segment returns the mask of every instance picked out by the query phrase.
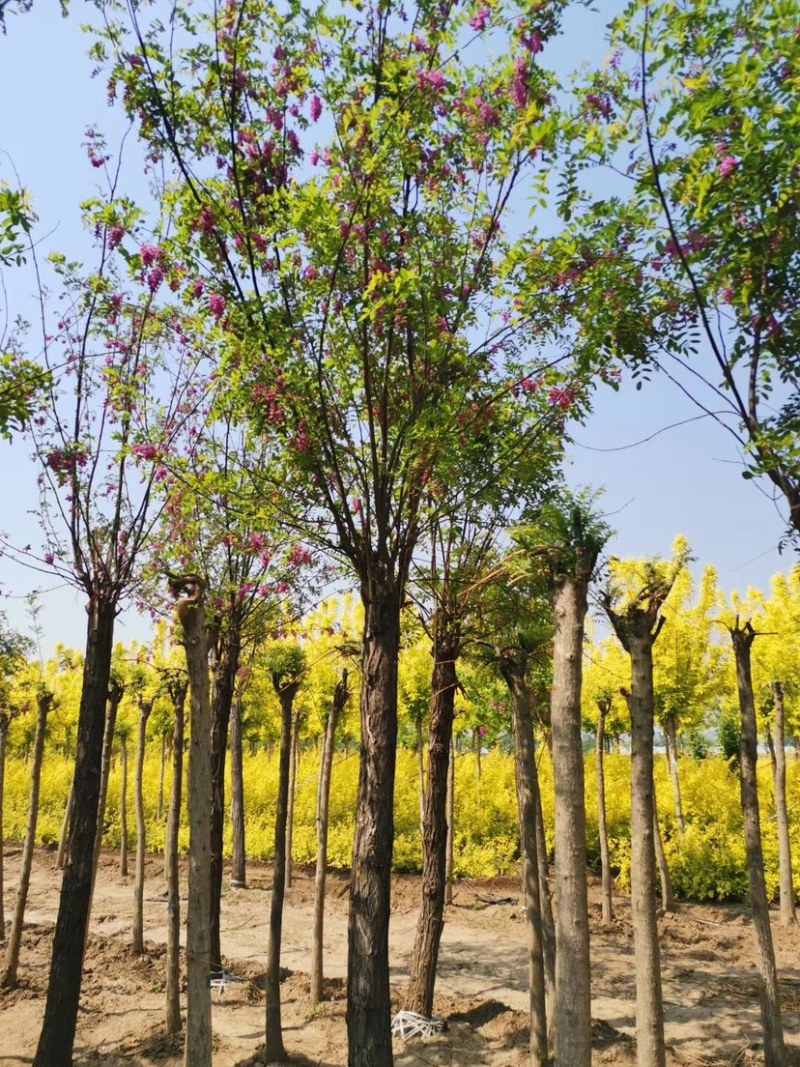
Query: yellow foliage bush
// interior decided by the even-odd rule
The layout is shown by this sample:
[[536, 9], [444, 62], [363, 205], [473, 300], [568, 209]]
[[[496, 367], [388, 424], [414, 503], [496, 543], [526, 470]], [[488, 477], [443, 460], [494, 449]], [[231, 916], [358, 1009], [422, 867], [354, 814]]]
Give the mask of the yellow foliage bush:
[[[660, 822], [675, 892], [679, 897], [702, 900], [742, 899], [748, 891], [737, 774], [721, 758], [680, 759], [680, 773], [687, 832], [681, 836], [674, 815], [674, 800], [664, 757], [657, 757], [655, 772]], [[455, 872], [458, 877], [487, 877], [514, 872], [519, 858], [519, 835], [513, 761], [510, 755], [495, 751], [481, 756], [479, 781], [476, 753], [459, 754], [456, 761]], [[278, 751], [269, 758], [265, 752], [244, 756], [246, 850], [250, 857], [267, 860], [274, 856], [274, 817], [278, 783]], [[422, 865], [417, 754], [404, 749], [397, 752], [394, 866], [397, 871], [419, 871]], [[359, 765], [357, 750], [335, 757], [332, 779], [328, 856], [332, 867], [349, 867], [352, 856]], [[628, 755], [612, 754], [605, 758], [607, 819], [612, 859], [620, 886], [628, 886], [630, 857], [630, 761]], [[296, 863], [312, 864], [316, 857], [317, 748], [302, 752], [297, 773], [293, 856]], [[39, 844], [53, 845], [58, 842], [72, 773], [72, 763], [50, 754], [43, 767], [38, 835]], [[171, 757], [167, 757], [162, 820], [157, 819], [161, 751], [151, 743], [144, 765], [144, 791], [148, 851], [163, 850], [171, 779]], [[19, 757], [7, 762], [4, 813], [5, 833], [8, 840], [22, 840], [26, 827], [30, 769]], [[759, 763], [759, 783], [767, 889], [773, 900], [778, 894], [778, 860], [774, 797], [769, 760]], [[587, 846], [589, 865], [600, 867], [595, 758], [592, 752], [586, 759]], [[106, 813], [105, 848], [120, 847], [121, 765], [117, 754], [112, 768]], [[539, 752], [539, 772], [548, 845], [552, 850], [554, 800], [552, 766], [546, 749]], [[136, 845], [134, 801], [134, 744], [130, 744], [127, 807], [130, 848]], [[790, 759], [788, 767], [789, 813], [800, 811], [800, 762]], [[794, 819], [792, 827], [796, 887], [800, 893], [800, 820]], [[189, 842], [184, 782], [180, 844], [185, 851]], [[230, 856], [232, 837], [230, 825], [226, 825], [225, 852]]]

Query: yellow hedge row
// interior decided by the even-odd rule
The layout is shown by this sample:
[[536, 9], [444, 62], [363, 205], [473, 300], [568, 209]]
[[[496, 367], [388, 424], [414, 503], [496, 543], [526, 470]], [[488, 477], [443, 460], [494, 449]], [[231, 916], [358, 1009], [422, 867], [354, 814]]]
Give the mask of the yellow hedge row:
[[[673, 795], [663, 758], [656, 758], [657, 796], [663, 836], [676, 893], [688, 899], [727, 899], [744, 898], [747, 888], [738, 778], [721, 759], [681, 759], [680, 770], [687, 830], [681, 837], [675, 821]], [[455, 870], [458, 876], [483, 877], [515, 871], [519, 852], [513, 761], [509, 755], [496, 752], [482, 756], [480, 782], [474, 752], [456, 758]], [[247, 853], [251, 857], [270, 860], [274, 851], [274, 816], [278, 769], [277, 753], [270, 760], [264, 752], [244, 757]], [[414, 872], [422, 868], [417, 757], [403, 749], [398, 753], [395, 804], [395, 870]], [[348, 867], [351, 859], [358, 778], [358, 756], [338, 754], [334, 766], [330, 813], [329, 860], [332, 866]], [[607, 813], [612, 855], [621, 886], [627, 885], [629, 870], [630, 766], [628, 756], [611, 755], [606, 758]], [[313, 863], [316, 855], [315, 817], [318, 755], [313, 749], [302, 754], [298, 771], [293, 852], [296, 863]], [[40, 844], [54, 844], [58, 841], [72, 770], [70, 762], [50, 755], [43, 771], [38, 836]], [[6, 770], [5, 833], [7, 840], [21, 840], [25, 832], [30, 770], [20, 759], [9, 759]], [[162, 850], [171, 773], [168, 761], [165, 779], [164, 817], [157, 819], [160, 753], [152, 746], [146, 758], [144, 784], [149, 850]], [[778, 868], [774, 800], [769, 763], [765, 761], [758, 767], [768, 890], [777, 896]], [[595, 762], [593, 753], [586, 759], [587, 844], [590, 864], [599, 865]], [[120, 847], [121, 767], [116, 758], [110, 782], [105, 847]], [[553, 848], [553, 782], [549, 756], [541, 752], [540, 773], [548, 843]], [[791, 759], [789, 765], [789, 812], [800, 810], [800, 764]], [[135, 847], [133, 759], [129, 760], [128, 807], [129, 843]], [[800, 892], [800, 820], [792, 826], [796, 884]], [[185, 801], [180, 846], [188, 846]], [[231, 830], [227, 826], [226, 849], [231, 852]]]

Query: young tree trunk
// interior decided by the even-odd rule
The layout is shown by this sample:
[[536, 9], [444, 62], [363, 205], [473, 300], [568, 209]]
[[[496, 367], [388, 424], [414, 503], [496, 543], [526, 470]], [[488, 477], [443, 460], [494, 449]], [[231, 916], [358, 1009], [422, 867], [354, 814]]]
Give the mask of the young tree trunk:
[[9, 989], [16, 985], [25, 910], [30, 881], [38, 818], [41, 771], [43, 759], [47, 717], [54, 698], [51, 692], [41, 688], [37, 696], [37, 718], [30, 792], [28, 817], [15, 910], [6, 954], [0, 981], [0, 988]]
[[190, 830], [186, 945], [187, 967], [187, 1016], [184, 1067], [210, 1067], [212, 1059], [211, 1003], [209, 980], [211, 961], [210, 931], [211, 927], [211, 815], [213, 787], [211, 777], [211, 717], [207, 642], [201, 586], [192, 582], [195, 592], [178, 604], [178, 616], [182, 626], [189, 681], [190, 705], [189, 789], [188, 800]]
[[0, 943], [5, 941], [4, 879], [4, 830], [3, 823], [4, 801], [4, 784], [7, 740], [9, 725], [9, 714], [3, 710], [0, 714]]
[[780, 890], [780, 920], [782, 925], [791, 925], [796, 923], [796, 914], [793, 881], [793, 874], [786, 788], [785, 726], [784, 690], [781, 681], [776, 681], [771, 684], [775, 711], [775, 753], [774, 776], [779, 854]]
[[512, 669], [511, 664], [506, 664], [503, 673], [511, 695], [516, 785], [518, 803], [528, 937], [529, 961], [529, 991], [531, 1020], [530, 1041], [530, 1060], [532, 1067], [545, 1067], [549, 1060], [544, 954], [544, 941], [536, 832], [539, 797], [530, 694], [524, 672]]
[[654, 786], [653, 793], [654, 814], [653, 821], [653, 831], [656, 862], [661, 890], [662, 910], [671, 913], [677, 911], [671, 881], [671, 877], [661, 834], [655, 790]]
[[73, 813], [74, 803], [74, 775], [71, 783], [66, 805], [60, 833], [59, 842], [56, 859], [56, 866], [58, 870], [63, 870], [65, 866], [67, 856], [69, 831]]
[[283, 908], [285, 895], [287, 834], [291, 745], [292, 741], [292, 707], [299, 685], [298, 680], [285, 681], [274, 674], [273, 683], [279, 697], [281, 708], [281, 732], [279, 766], [279, 782], [275, 826], [275, 851], [270, 909], [268, 954], [265, 981], [266, 1005], [265, 1063], [281, 1063], [287, 1060], [283, 1042], [281, 1012], [280, 971]]
[[674, 798], [675, 812], [680, 834], [684, 836], [686, 827], [682, 803], [682, 798], [679, 773], [677, 737], [675, 719], [671, 714], [666, 720], [664, 730], [668, 755], [669, 768]]
[[753, 925], [759, 951], [760, 999], [764, 1039], [764, 1057], [766, 1067], [784, 1067], [786, 1061], [777, 975], [764, 873], [757, 786], [757, 730], [750, 661], [752, 644], [756, 635], [750, 623], [740, 628], [738, 619], [731, 633], [736, 663], [737, 683], [741, 716], [740, 758], [739, 762], [741, 799]]
[[348, 931], [348, 996], [347, 1000], [348, 1060], [350, 1067], [392, 1067], [392, 1050], [388, 944], [392, 855], [394, 830], [393, 811], [397, 733], [397, 673], [400, 633], [401, 588], [387, 574], [383, 579], [373, 574], [371, 584], [362, 583], [365, 618], [362, 650], [361, 725], [361, 754]]
[[[421, 803], [423, 818], [423, 853], [422, 894], [405, 1003], [405, 1009], [430, 1018], [433, 1013], [433, 1001], [440, 942], [444, 925], [443, 916], [445, 901], [447, 839], [447, 783], [456, 691], [458, 683], [456, 665], [460, 649], [458, 636], [446, 622], [442, 626], [434, 622], [434, 628], [431, 714], [430, 714], [427, 792]], [[420, 737], [420, 770], [422, 774]]]
[[161, 739], [160, 764], [159, 785], [157, 808], [157, 822], [163, 821], [164, 797], [164, 788], [166, 755], [166, 745], [167, 741], [166, 734], [162, 732]]
[[120, 874], [124, 877], [128, 877], [128, 842], [127, 817], [128, 758], [127, 735], [123, 735], [120, 740], [121, 775], [120, 824]]
[[596, 735], [596, 767], [598, 798], [598, 826], [601, 861], [602, 895], [602, 912], [601, 921], [606, 927], [613, 922], [612, 888], [606, 810], [604, 767], [605, 741], [605, 723], [611, 703], [598, 700], [598, 723]]
[[555, 790], [555, 826], [556, 950], [555, 1067], [591, 1067], [591, 1013], [588, 903], [586, 870], [584, 770], [581, 730], [581, 697], [584, 620], [587, 608], [587, 584], [567, 580], [556, 584], [553, 600], [555, 627], [551, 712]]
[[641, 1067], [665, 1067], [665, 1053], [662, 990], [655, 898], [655, 867], [656, 863], [655, 826], [656, 818], [653, 771], [654, 704], [652, 647], [654, 638], [648, 627], [635, 628], [628, 639], [632, 666], [632, 683], [630, 699], [631, 719], [631, 770], [632, 792], [631, 841], [631, 900], [633, 919], [636, 986], [636, 1016], [637, 1064]]
[[[124, 687], [115, 681], [110, 684], [107, 700], [106, 720], [104, 729], [97, 825], [94, 846], [93, 866], [89, 908], [89, 917], [91, 913], [104, 831], [104, 826], [114, 735], [119, 705], [124, 694]], [[87, 937], [89, 927], [87, 922]]]
[[548, 1024], [551, 1036], [550, 1044], [554, 1043], [555, 1028], [556, 966], [556, 934], [551, 892], [548, 876], [549, 872], [548, 854], [540, 789], [537, 772], [534, 782], [536, 813], [536, 842], [543, 932], [546, 996]]
[[242, 715], [241, 700], [236, 698], [232, 707], [231, 728], [231, 818], [233, 833], [233, 841], [231, 886], [235, 888], [246, 888], [245, 828], [244, 807], [242, 726]]
[[173, 738], [173, 771], [165, 843], [165, 862], [167, 878], [167, 911], [166, 996], [166, 1029], [168, 1033], [175, 1033], [181, 1030], [180, 995], [180, 897], [178, 840], [181, 808], [183, 767], [184, 728], [186, 685], [181, 682], [176, 682], [172, 695], [175, 718]]
[[143, 911], [146, 847], [146, 825], [144, 811], [143, 786], [143, 777], [147, 724], [152, 708], [152, 700], [139, 700], [139, 715], [135, 780], [135, 798], [137, 835], [132, 946], [134, 955], [142, 954], [144, 950], [143, 925]]
[[55, 930], [44, 1019], [33, 1067], [71, 1067], [81, 984], [83, 956], [89, 912], [100, 783], [106, 698], [110, 675], [116, 603], [93, 594], [88, 603], [87, 640], [78, 723], [78, 738], [74, 784], [74, 804], [68, 840], [68, 851]]
[[451, 735], [450, 756], [448, 767], [447, 792], [447, 837], [445, 875], [445, 905], [452, 905], [453, 901], [454, 869], [454, 820], [455, 798], [455, 761], [456, 753], [454, 739]]
[[213, 696], [211, 709], [212, 719], [211, 746], [212, 777], [211, 842], [211, 873], [212, 881], [211, 910], [211, 963], [214, 970], [221, 969], [220, 916], [223, 870], [223, 840], [225, 809], [225, 769], [229, 723], [241, 650], [240, 635], [232, 623], [231, 629], [221, 637], [214, 672]]
[[314, 916], [311, 973], [311, 1001], [314, 1006], [323, 1000], [323, 944], [326, 878], [330, 788], [337, 724], [349, 696], [347, 668], [342, 671], [342, 678], [335, 689], [322, 744], [316, 815], [317, 855], [314, 894]]
[[287, 820], [286, 833], [286, 888], [291, 888], [292, 882], [292, 865], [293, 831], [297, 771], [298, 755], [299, 715], [294, 715], [292, 723], [291, 737], [290, 768]]

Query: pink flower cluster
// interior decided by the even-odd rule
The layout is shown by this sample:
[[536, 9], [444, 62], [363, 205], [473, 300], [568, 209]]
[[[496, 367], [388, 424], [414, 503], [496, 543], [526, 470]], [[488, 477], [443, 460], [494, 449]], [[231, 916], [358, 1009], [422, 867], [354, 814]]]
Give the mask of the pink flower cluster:
[[739, 160], [735, 157], [730, 155], [726, 155], [720, 161], [718, 169], [719, 175], [724, 179], [728, 178], [737, 168], [739, 165]]
[[133, 445], [131, 450], [132, 454], [145, 460], [152, 461], [158, 457], [158, 447], [154, 444], [148, 443], [139, 444]]
[[431, 70], [427, 71], [417, 71], [417, 83], [419, 88], [431, 87], [437, 91], [443, 90], [447, 85], [445, 75], [440, 71]]
[[573, 403], [576, 397], [576, 390], [571, 387], [562, 388], [554, 387], [549, 391], [548, 400], [550, 405], [565, 410], [569, 408]]
[[302, 566], [311, 564], [313, 560], [313, 555], [309, 549], [301, 545], [295, 545], [290, 552], [287, 564], [291, 569], [296, 569]]
[[490, 10], [487, 6], [483, 5], [469, 22], [470, 27], [478, 32], [483, 31], [487, 26], [491, 14]]

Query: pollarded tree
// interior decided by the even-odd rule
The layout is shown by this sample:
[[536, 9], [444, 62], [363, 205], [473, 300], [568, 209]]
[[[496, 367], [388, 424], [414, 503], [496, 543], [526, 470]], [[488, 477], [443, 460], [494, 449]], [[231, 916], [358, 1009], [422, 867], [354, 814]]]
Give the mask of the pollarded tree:
[[616, 634], [631, 660], [631, 684], [628, 698], [631, 716], [631, 895], [636, 965], [636, 1012], [637, 1062], [640, 1067], [663, 1067], [666, 1062], [660, 960], [655, 907], [655, 832], [656, 818], [653, 772], [653, 740], [655, 702], [653, 684], [653, 646], [665, 622], [662, 609], [676, 578], [687, 562], [687, 545], [677, 538], [672, 562], [647, 560], [616, 565], [609, 588], [602, 594], [602, 603]]
[[[174, 258], [199, 265], [186, 290], [240, 342], [231, 348], [228, 375], [259, 433], [284, 445], [284, 470], [262, 482], [294, 525], [345, 560], [358, 581], [365, 609], [362, 694], [362, 772], [352, 879], [348, 966], [348, 1030], [351, 1060], [355, 1065], [391, 1064], [388, 934], [400, 615], [410, 563], [424, 524], [429, 483], [447, 485], [436, 474], [453, 466], [463, 438], [485, 434], [488, 458], [502, 452], [503, 441], [493, 434], [493, 404], [509, 383], [502, 356], [515, 329], [513, 293], [502, 296], [495, 282], [503, 244], [500, 226], [516, 191], [541, 185], [542, 157], [556, 127], [548, 77], [536, 55], [556, 28], [561, 6], [472, 12], [422, 3], [412, 12], [388, 6], [365, 20], [359, 6], [278, 15], [261, 0], [204, 15], [182, 6], [183, 43], [175, 49], [159, 21], [145, 25], [146, 10], [130, 9], [133, 38], [111, 20], [96, 52], [113, 64], [111, 91], [119, 91], [152, 151], [173, 165], [177, 223]], [[470, 20], [478, 38], [491, 20], [502, 59], [470, 63], [465, 38]], [[539, 388], [539, 370], [532, 364], [522, 377], [530, 390]], [[561, 404], [560, 382], [552, 378], [543, 384], [558, 391], [552, 406]]]
[[797, 921], [794, 894], [789, 811], [786, 792], [786, 761], [785, 746], [787, 733], [797, 733], [800, 723], [797, 711], [796, 695], [800, 689], [798, 666], [800, 619], [797, 596], [800, 589], [800, 572], [796, 568], [788, 575], [773, 576], [769, 598], [759, 597], [761, 610], [756, 626], [773, 636], [755, 646], [753, 662], [755, 692], [768, 693], [766, 702], [771, 711], [767, 730], [773, 733], [773, 768], [778, 836], [780, 890], [780, 913], [782, 925], [791, 925]]
[[591, 1056], [591, 1003], [585, 825], [584, 768], [581, 728], [581, 699], [584, 632], [589, 586], [610, 531], [588, 494], [564, 494], [561, 500], [543, 505], [514, 536], [523, 553], [523, 564], [541, 576], [551, 597], [554, 621], [551, 715], [555, 793], [556, 967], [555, 978], [555, 1067], [589, 1067]]

